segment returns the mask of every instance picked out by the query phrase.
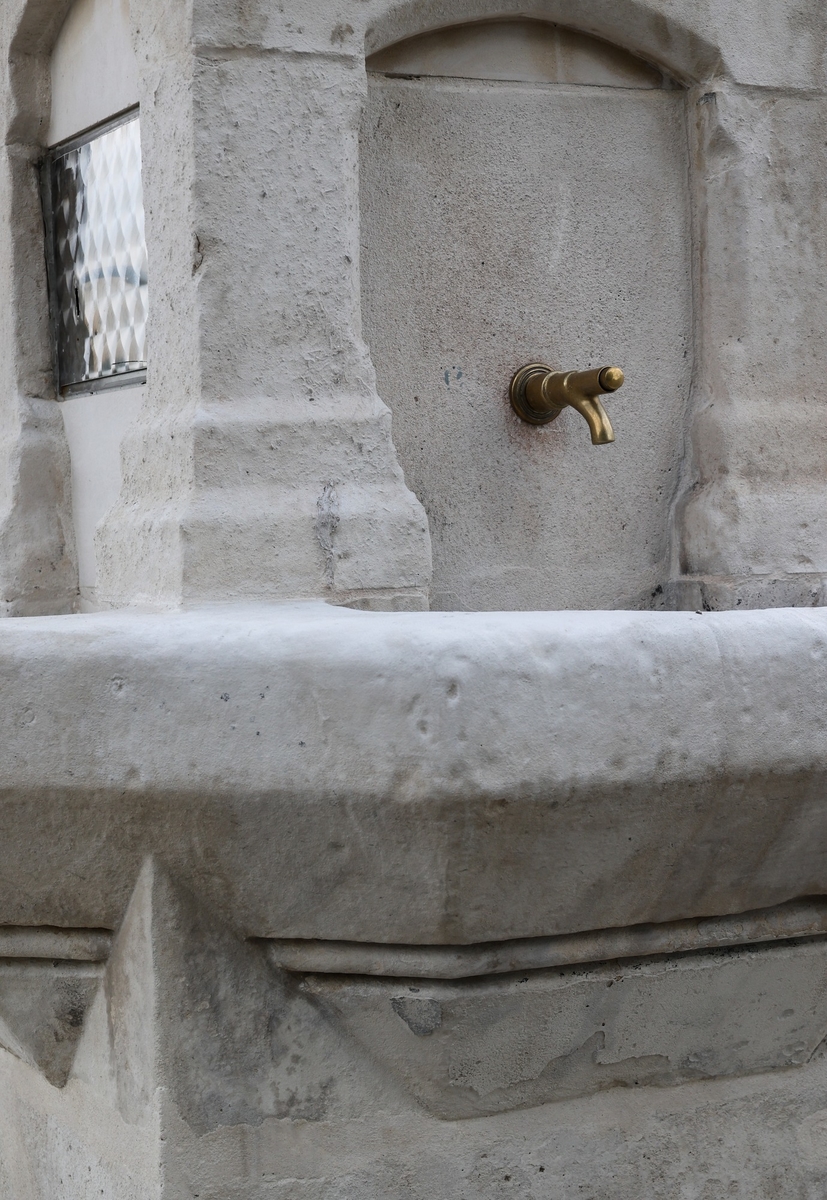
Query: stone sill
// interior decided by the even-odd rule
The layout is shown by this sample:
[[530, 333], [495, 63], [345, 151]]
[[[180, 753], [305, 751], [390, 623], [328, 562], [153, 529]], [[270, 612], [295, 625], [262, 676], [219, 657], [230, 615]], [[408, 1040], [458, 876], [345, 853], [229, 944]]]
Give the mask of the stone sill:
[[823, 891], [827, 622], [825, 610], [780, 609], [740, 612], [365, 613], [312, 602], [157, 614], [115, 613], [18, 619], [0, 624], [0, 683], [7, 701], [0, 716], [3, 793], [0, 828], [6, 866], [0, 884], [0, 925], [116, 928], [145, 857], [152, 853], [247, 936], [449, 945], [592, 930], [748, 911]]

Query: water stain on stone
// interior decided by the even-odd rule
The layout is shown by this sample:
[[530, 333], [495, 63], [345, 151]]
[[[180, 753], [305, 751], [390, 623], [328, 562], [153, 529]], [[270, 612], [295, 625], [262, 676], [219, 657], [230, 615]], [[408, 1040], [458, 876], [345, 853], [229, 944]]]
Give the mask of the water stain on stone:
[[423, 1037], [430, 1036], [442, 1024], [442, 1011], [441, 1004], [435, 999], [400, 997], [395, 997], [390, 1000], [393, 1010], [408, 1026], [417, 1037]]

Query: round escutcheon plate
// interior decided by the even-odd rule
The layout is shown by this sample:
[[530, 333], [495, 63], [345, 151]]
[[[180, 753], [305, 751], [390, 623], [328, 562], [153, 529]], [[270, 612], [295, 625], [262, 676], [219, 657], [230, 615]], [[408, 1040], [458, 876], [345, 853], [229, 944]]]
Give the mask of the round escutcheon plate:
[[539, 363], [533, 363], [520, 368], [514, 375], [511, 381], [509, 392], [511, 404], [514, 410], [521, 419], [531, 424], [542, 425], [549, 423], [558, 417], [563, 410], [554, 406], [546, 411], [538, 411], [531, 407], [526, 396], [526, 387], [530, 379], [540, 376], [545, 376], [553, 372], [553, 368], [545, 364]]

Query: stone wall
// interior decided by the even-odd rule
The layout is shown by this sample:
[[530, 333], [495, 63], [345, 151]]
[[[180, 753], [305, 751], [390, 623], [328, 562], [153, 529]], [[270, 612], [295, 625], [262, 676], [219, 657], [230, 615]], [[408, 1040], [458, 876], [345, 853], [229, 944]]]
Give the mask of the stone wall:
[[95, 534], [96, 603], [123, 611], [80, 615], [67, 440], [54, 389], [37, 167], [50, 136], [50, 61], [69, 3], [9, 0], [1, 11], [3, 152], [0, 167], [0, 578], [6, 622], [0, 623], [0, 791], [0, 1196], [5, 1200], [184, 1198], [319, 1200], [424, 1197], [822, 1200], [827, 1176], [824, 815], [825, 617], [817, 611], [703, 612], [704, 608], [822, 604], [821, 429], [815, 417], [823, 340], [825, 17], [819, 4], [673, 0], [550, 0], [519, 15], [569, 25], [655, 65], [686, 109], [693, 352], [688, 391], [680, 396], [682, 463], [646, 604], [695, 612], [350, 612], [344, 608], [415, 610], [428, 606], [432, 567], [428, 517], [398, 463], [389, 414], [361, 328], [359, 137], [369, 99], [365, 57], [439, 26], [517, 14], [516, 0], [282, 4], [147, 0], [129, 16], [140, 94], [151, 283], [151, 362], [144, 403], [122, 444], [122, 490]]
[[[422, 606], [432, 572], [426, 515], [403, 481], [361, 327], [357, 136], [367, 93], [364, 54], [439, 25], [508, 15], [508, 5], [383, 5], [378, 2], [353, 8], [284, 9], [147, 6], [132, 16], [132, 38], [139, 65], [152, 288], [150, 380], [143, 414], [123, 443], [123, 490], [96, 537], [99, 605], [158, 605], [325, 595], [370, 607]], [[656, 520], [658, 549], [635, 587], [574, 586], [569, 595], [546, 588], [547, 605], [723, 607], [821, 603], [820, 466], [817, 404], [823, 336], [819, 316], [823, 287], [824, 15], [781, 4], [759, 19], [748, 6], [577, 3], [556, 0], [526, 15], [580, 28], [655, 63], [687, 91], [693, 262], [692, 376], [685, 416], [663, 409], [669, 436], [681, 446], [679, 478], [662, 493], [671, 502]], [[5, 98], [9, 276], [19, 282], [6, 296], [6, 426], [7, 611], [60, 610], [76, 603], [65, 446], [53, 399], [33, 165], [48, 134], [48, 56], [67, 6], [17, 2], [3, 13], [4, 42], [12, 64]], [[559, 558], [589, 551], [589, 535], [578, 522]], [[520, 607], [542, 605], [530, 587]], [[642, 435], [631, 422], [623, 430], [627, 443]], [[610, 477], [600, 485], [601, 497], [620, 485]], [[638, 542], [653, 540], [642, 523]]]

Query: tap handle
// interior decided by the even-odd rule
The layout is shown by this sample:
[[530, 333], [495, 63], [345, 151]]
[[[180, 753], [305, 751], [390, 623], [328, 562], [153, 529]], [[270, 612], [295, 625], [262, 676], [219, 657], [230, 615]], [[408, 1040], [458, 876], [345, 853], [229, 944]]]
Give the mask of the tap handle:
[[611, 393], [619, 389], [624, 384], [624, 374], [621, 368], [613, 365], [585, 371], [574, 371], [560, 374], [566, 374], [570, 386], [590, 395], [597, 395]]

